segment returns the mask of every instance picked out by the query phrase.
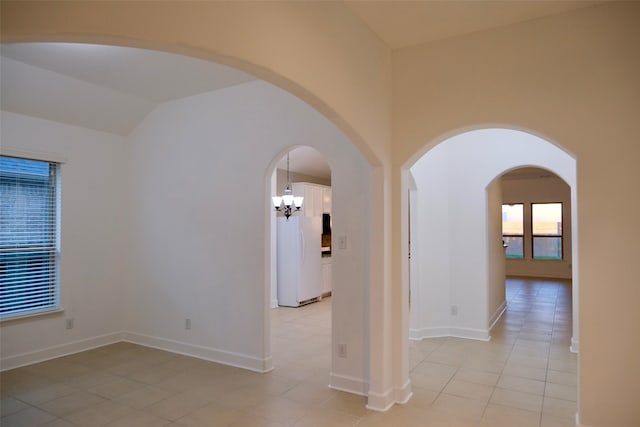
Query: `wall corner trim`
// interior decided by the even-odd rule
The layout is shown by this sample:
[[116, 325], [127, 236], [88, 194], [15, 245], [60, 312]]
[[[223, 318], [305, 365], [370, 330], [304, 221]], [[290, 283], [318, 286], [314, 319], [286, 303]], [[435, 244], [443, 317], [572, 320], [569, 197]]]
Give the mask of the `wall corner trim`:
[[385, 412], [391, 408], [395, 404], [405, 404], [410, 400], [413, 394], [410, 380], [408, 380], [400, 387], [393, 387], [382, 393], [378, 393], [369, 391], [368, 398], [368, 402], [366, 406], [367, 409], [379, 412]]
[[574, 337], [572, 337], [571, 339], [570, 352], [578, 354], [579, 352], [579, 340]]
[[576, 412], [575, 417], [575, 423], [576, 427], [596, 427], [594, 426], [585, 424], [581, 424], [580, 421], [579, 412]]

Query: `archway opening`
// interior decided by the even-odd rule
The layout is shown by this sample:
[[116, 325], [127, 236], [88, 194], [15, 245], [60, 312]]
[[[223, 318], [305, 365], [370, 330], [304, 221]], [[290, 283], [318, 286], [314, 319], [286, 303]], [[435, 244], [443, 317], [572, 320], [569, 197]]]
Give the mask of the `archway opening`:
[[[57, 152], [70, 160], [63, 172], [66, 182], [63, 212], [66, 218], [79, 217], [78, 228], [92, 219], [83, 216], [82, 202], [87, 204], [97, 192], [81, 192], [91, 183], [107, 187], [95, 206], [109, 205], [121, 222], [113, 233], [106, 233], [118, 280], [96, 279], [101, 289], [85, 288], [79, 278], [63, 280], [63, 298], [70, 302], [102, 297], [99, 292], [123, 298], [124, 315], [110, 308], [102, 316], [110, 322], [92, 322], [90, 309], [74, 320], [79, 324], [95, 325], [75, 337], [91, 340], [107, 323], [119, 339], [118, 325], [126, 330], [127, 340], [259, 372], [271, 371], [269, 265], [271, 233], [264, 213], [271, 193], [269, 180], [284, 149], [302, 141], [322, 151], [330, 162], [340, 191], [333, 195], [336, 216], [332, 220], [333, 232], [345, 243], [332, 254], [334, 276], [341, 282], [331, 292], [341, 294], [339, 309], [334, 306], [332, 339], [345, 348], [341, 354], [326, 349], [331, 365], [331, 387], [364, 395], [369, 384], [368, 345], [368, 300], [371, 272], [371, 165], [342, 129], [307, 103], [273, 84], [253, 78], [234, 84], [167, 99], [156, 99], [158, 107], [136, 117], [132, 126], [114, 134], [107, 129], [90, 129], [86, 123], [44, 123], [36, 113], [3, 111], [3, 124], [15, 130], [11, 140], [3, 140], [3, 148], [21, 152]], [[42, 86], [57, 79], [50, 87], [72, 97], [69, 85], [93, 92], [76, 100], [89, 100], [83, 112], [98, 108], [98, 101], [123, 99], [110, 88], [96, 88], [100, 82], [87, 83], [78, 76], [62, 76], [62, 70], [48, 70], [42, 65], [2, 61], [28, 71], [15, 73], [24, 88], [28, 76], [48, 76], [32, 79]], [[137, 79], [156, 86], [164, 69], [174, 77], [179, 66], [162, 67], [157, 65], [171, 63], [165, 56], [176, 56], [156, 51], [146, 53], [158, 60]], [[77, 351], [69, 334], [50, 335], [51, 344], [63, 352]], [[76, 262], [68, 249], [63, 259], [65, 273], [77, 271], [78, 266], [107, 265], [101, 261]], [[73, 237], [87, 234], [68, 225], [60, 231], [68, 247], [72, 247]], [[129, 52], [137, 49], [103, 46], [94, 50]], [[21, 349], [13, 346], [7, 354], [21, 360]], [[48, 95], [35, 84], [26, 94]], [[38, 341], [33, 339], [24, 352], [38, 350]], [[182, 65], [194, 58], [181, 57], [171, 59]], [[21, 323], [11, 332], [17, 336], [26, 329]], [[46, 129], [47, 138], [33, 137], [41, 129]], [[172, 92], [179, 84], [159, 85]], [[106, 74], [111, 68], [88, 67]], [[127, 88], [142, 89], [134, 82], [128, 81]], [[141, 110], [149, 103], [131, 102]], [[50, 326], [46, 318], [40, 322], [43, 330]], [[108, 120], [113, 115], [89, 115]], [[81, 203], [68, 203], [76, 194]], [[77, 45], [90, 51], [93, 45]], [[35, 107], [51, 106], [35, 101]], [[121, 292], [114, 292], [112, 286], [121, 286]], [[19, 85], [9, 84], [16, 94]], [[105, 75], [87, 75], [98, 80]]]
[[[441, 142], [410, 166], [409, 171], [417, 187], [411, 193], [411, 243], [410, 376], [414, 393], [433, 397], [432, 403], [444, 406], [456, 396], [479, 399], [478, 407], [494, 404], [506, 404], [512, 394], [522, 393], [536, 404], [526, 408], [541, 415], [543, 399], [565, 399], [575, 407], [575, 355], [569, 355], [569, 345], [576, 349], [575, 339], [564, 343], [562, 360], [553, 359], [551, 331], [537, 334], [538, 330], [529, 330], [530, 335], [517, 337], [504, 333], [505, 327], [499, 324], [494, 338], [491, 327], [498, 322], [508, 303], [505, 293], [506, 262], [503, 244], [501, 207], [504, 195], [500, 176], [509, 171], [522, 167], [542, 168], [552, 172], [568, 185], [568, 205], [576, 208], [576, 162], [572, 156], [550, 142], [529, 133], [507, 129], [485, 129], [463, 133]], [[570, 224], [573, 233], [563, 238], [572, 240], [570, 261], [556, 268], [566, 268], [573, 273], [573, 306], [577, 308], [577, 251], [575, 243], [577, 236], [576, 209], [572, 209], [564, 221]], [[577, 320], [568, 335], [577, 337]], [[550, 201], [538, 198], [537, 202]], [[541, 345], [543, 337], [548, 341]]]
[[329, 385], [329, 373], [331, 369], [332, 259], [331, 218], [332, 210], [332, 190], [331, 169], [325, 157], [316, 149], [306, 146], [296, 146], [279, 159], [271, 180], [271, 195], [281, 196], [285, 188], [290, 188], [294, 197], [304, 197], [301, 210], [294, 210], [288, 219], [282, 212], [272, 210], [269, 214], [271, 231], [271, 275], [270, 279], [271, 333], [271, 348], [275, 373], [291, 380], [298, 380], [303, 372], [312, 373], [326, 380], [325, 385]]

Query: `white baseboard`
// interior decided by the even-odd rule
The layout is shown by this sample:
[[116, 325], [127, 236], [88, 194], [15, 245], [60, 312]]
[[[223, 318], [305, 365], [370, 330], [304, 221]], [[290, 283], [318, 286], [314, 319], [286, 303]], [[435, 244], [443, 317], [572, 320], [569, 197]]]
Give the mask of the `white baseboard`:
[[330, 381], [329, 388], [336, 390], [342, 391], [363, 396], [367, 396], [368, 388], [368, 384], [361, 378], [352, 377], [343, 375], [336, 374], [332, 372], [330, 375]]
[[413, 395], [411, 384], [409, 378], [404, 385], [400, 388], [395, 389], [396, 398], [396, 402], [400, 404], [406, 404], [410, 400]]
[[418, 329], [411, 328], [409, 332], [409, 339], [417, 341], [428, 338], [446, 337], [450, 336], [450, 328], [446, 327], [430, 327], [426, 328], [422, 328]]
[[369, 390], [368, 397], [368, 401], [366, 407], [367, 409], [379, 412], [384, 412], [388, 410], [396, 403], [393, 397], [394, 391], [395, 389], [391, 388], [383, 393], [379, 393]]
[[263, 359], [243, 354], [221, 350], [213, 348], [157, 337], [131, 332], [123, 332], [123, 340], [129, 342], [172, 352], [232, 366], [250, 370], [255, 372], [264, 373], [273, 370], [273, 362], [271, 357]]
[[271, 308], [277, 308], [278, 306], [278, 300], [276, 299], [272, 299], [271, 302]]
[[489, 321], [489, 331], [491, 331], [495, 325], [499, 320], [507, 309], [507, 304], [504, 300], [501, 304], [491, 317]]
[[410, 340], [420, 340], [428, 338], [448, 337], [452, 337], [477, 340], [485, 341], [489, 341], [490, 339], [489, 331], [485, 329], [462, 328], [452, 327], [426, 327], [428, 328], [414, 329], [410, 329], [409, 336]]
[[8, 370], [68, 355], [119, 342], [123, 340], [123, 333], [117, 332], [62, 344], [30, 352], [20, 354], [3, 358], [0, 362], [0, 371]]
[[571, 339], [570, 351], [573, 353], [579, 353], [579, 340], [573, 337]]
[[579, 416], [579, 413], [576, 413], [575, 416], [575, 425], [578, 427], [593, 427], [595, 426], [585, 424], [581, 424]]
[[370, 390], [368, 394], [368, 402], [366, 406], [367, 409], [379, 412], [384, 412], [390, 409], [395, 403], [403, 404], [408, 402], [411, 398], [413, 394], [411, 388], [410, 380], [408, 380], [403, 386], [391, 388], [383, 393], [377, 393]]

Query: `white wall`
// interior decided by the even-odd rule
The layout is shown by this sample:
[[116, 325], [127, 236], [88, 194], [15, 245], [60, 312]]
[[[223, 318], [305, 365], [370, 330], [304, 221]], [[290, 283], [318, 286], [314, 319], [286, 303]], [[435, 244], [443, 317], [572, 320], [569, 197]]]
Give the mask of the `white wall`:
[[506, 308], [505, 270], [506, 272], [505, 251], [502, 241], [502, 181], [498, 178], [492, 181], [487, 187], [487, 241], [488, 269], [488, 311], [489, 319], [488, 324], [490, 329], [501, 315]]
[[[2, 323], [0, 353], [3, 370], [119, 340], [124, 324], [121, 315], [123, 303], [124, 281], [122, 269], [124, 242], [123, 217], [126, 182], [126, 169], [124, 159], [124, 141], [122, 137], [3, 111], [1, 117], [1, 153], [17, 151], [44, 155], [48, 153], [67, 159], [61, 168], [61, 240], [60, 281], [61, 303], [65, 313], [17, 320]], [[65, 318], [74, 318], [74, 329], [65, 330]]]
[[[348, 358], [333, 358], [334, 385], [362, 392], [366, 380], [367, 314], [365, 304], [368, 294], [368, 242], [370, 199], [370, 173], [368, 164], [338, 129], [300, 100], [266, 83], [257, 81], [164, 104], [147, 117], [130, 137], [127, 155], [131, 172], [131, 193], [128, 231], [130, 238], [129, 266], [131, 277], [128, 295], [128, 339], [262, 371], [271, 368], [270, 351], [264, 327], [270, 293], [266, 285], [268, 238], [266, 215], [273, 215], [267, 194], [274, 166], [288, 148], [295, 145], [310, 145], [326, 156], [332, 170], [334, 234], [348, 236], [347, 250], [334, 251], [333, 341], [348, 344]], [[192, 330], [184, 330], [185, 317], [192, 320]]]
[[449, 195], [449, 180], [442, 178], [447, 176], [449, 153], [442, 144], [435, 147], [411, 169], [417, 188], [412, 194], [416, 214], [412, 220], [411, 237], [412, 245], [412, 262], [411, 287], [410, 338], [419, 339], [425, 336], [449, 335], [450, 319], [450, 298], [449, 289], [451, 264], [452, 260], [449, 253], [450, 248]]
[[[368, 320], [370, 173], [368, 163], [338, 129], [300, 100], [266, 83], [255, 82], [163, 104], [153, 111], [128, 138], [4, 112], [2, 116], [2, 149], [54, 154], [67, 159], [62, 169], [62, 296], [63, 314], [2, 323], [2, 370], [124, 339], [262, 371], [271, 369], [268, 303], [268, 236], [266, 216], [272, 213], [265, 189], [270, 187], [272, 169], [288, 147], [305, 144], [317, 148], [328, 160], [333, 170], [333, 233], [347, 237], [347, 249], [333, 252], [333, 341], [348, 346], [348, 358], [339, 358], [333, 353], [332, 386], [360, 393], [368, 389]], [[65, 317], [74, 317], [75, 329], [65, 330]], [[185, 318], [192, 320], [192, 330], [184, 330]]]
[[[572, 265], [571, 189], [564, 181], [556, 176], [534, 179], [502, 179], [503, 202], [507, 204], [524, 203], [524, 214], [525, 234], [524, 247], [525, 259], [507, 259], [506, 264], [507, 275], [514, 276], [546, 277], [571, 279]], [[558, 261], [552, 260], [533, 260], [531, 252], [531, 232], [530, 227], [531, 203], [543, 203], [545, 202], [561, 202], [563, 207], [563, 259]]]
[[[536, 166], [548, 168], [575, 187], [576, 175], [575, 160], [564, 151], [538, 137], [522, 132], [504, 129], [484, 129], [465, 133], [452, 137], [433, 148], [415, 163], [411, 170], [416, 182], [419, 216], [416, 227], [412, 232], [421, 249], [415, 260], [420, 266], [418, 277], [412, 277], [411, 287], [421, 298], [413, 302], [412, 311], [419, 311], [411, 317], [411, 338], [418, 339], [431, 336], [450, 335], [481, 339], [489, 339], [488, 327], [493, 313], [489, 309], [497, 304], [489, 301], [489, 282], [491, 274], [489, 267], [487, 187], [494, 179], [510, 169], [522, 166]], [[457, 306], [458, 315], [451, 315], [450, 306]], [[494, 272], [500, 268], [492, 266]]]

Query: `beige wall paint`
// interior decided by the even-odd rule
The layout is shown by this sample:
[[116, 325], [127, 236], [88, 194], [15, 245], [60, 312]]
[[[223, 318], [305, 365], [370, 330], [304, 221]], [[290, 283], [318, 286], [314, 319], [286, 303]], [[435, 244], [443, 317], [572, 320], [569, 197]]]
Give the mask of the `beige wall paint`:
[[[393, 149], [394, 176], [436, 143], [463, 129], [501, 124], [533, 132], [561, 145], [575, 155], [578, 165], [578, 184], [580, 276], [581, 350], [579, 362], [579, 417], [583, 424], [597, 426], [633, 426], [640, 422], [640, 407], [632, 401], [640, 394], [640, 342], [634, 329], [640, 322], [640, 312], [636, 309], [638, 298], [637, 242], [640, 237], [637, 215], [640, 205], [637, 190], [640, 170], [635, 163], [640, 156], [637, 123], [640, 110], [640, 3], [612, 3], [481, 33], [394, 52]], [[394, 217], [402, 218], [400, 198], [396, 193], [394, 201]], [[398, 242], [394, 241], [394, 266], [400, 265]], [[395, 319], [401, 318], [400, 302], [395, 301]], [[400, 224], [394, 220], [394, 234], [399, 236]]]

